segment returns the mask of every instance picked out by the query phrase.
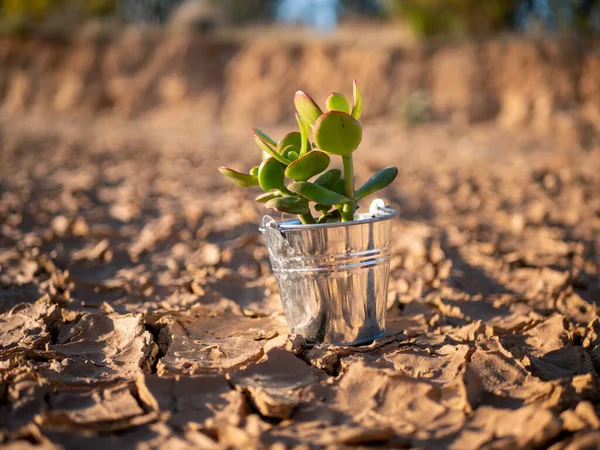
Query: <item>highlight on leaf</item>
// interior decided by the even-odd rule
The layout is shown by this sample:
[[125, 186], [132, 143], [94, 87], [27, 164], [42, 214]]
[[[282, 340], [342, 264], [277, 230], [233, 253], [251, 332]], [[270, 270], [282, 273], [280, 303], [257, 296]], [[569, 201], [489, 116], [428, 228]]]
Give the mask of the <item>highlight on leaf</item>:
[[286, 134], [285, 136], [281, 138], [277, 144], [277, 149], [281, 154], [283, 149], [291, 145], [295, 147], [299, 150], [302, 144], [302, 140], [301, 133], [295, 131]]
[[271, 138], [266, 134], [257, 128], [252, 128], [252, 131], [254, 135], [258, 137], [264, 142], [272, 148], [274, 149], [277, 147], [277, 143]]
[[221, 165], [218, 170], [221, 174], [225, 176], [231, 181], [235, 184], [241, 187], [245, 188], [255, 186], [259, 184], [257, 176], [251, 174], [247, 174], [239, 172]]
[[337, 111], [344, 112], [349, 114], [351, 112], [349, 103], [347, 99], [341, 94], [333, 92], [327, 97], [326, 102], [326, 106], [329, 111]]
[[273, 148], [263, 141], [259, 136], [255, 136], [255, 141], [259, 147], [271, 157], [274, 158], [284, 165], [288, 165], [291, 161], [281, 155]]
[[265, 191], [269, 191], [274, 189], [279, 190], [286, 190], [284, 179], [285, 166], [274, 158], [270, 157], [263, 161], [259, 167], [258, 181], [261, 187]]
[[315, 122], [323, 113], [321, 109], [311, 97], [302, 91], [298, 90], [295, 94], [294, 99], [294, 104], [299, 115], [311, 126], [315, 123]]
[[312, 149], [309, 141], [310, 127], [306, 121], [297, 113], [295, 115], [300, 130], [301, 140], [300, 151], [299, 156], [303, 156]]
[[317, 151], [312, 151], [288, 165], [285, 171], [285, 176], [296, 181], [305, 181], [322, 172], [329, 166], [330, 158], [326, 153], [316, 150]]
[[289, 145], [282, 149], [281, 154], [282, 156], [291, 161], [298, 159], [299, 151], [298, 147], [294, 145]]
[[356, 78], [353, 81], [353, 106], [351, 114], [356, 120], [360, 119], [362, 112], [362, 98], [360, 90]]
[[338, 111], [329, 111], [321, 116], [314, 125], [313, 130], [313, 136], [318, 148], [327, 153], [343, 156], [350, 154], [358, 148], [362, 139], [362, 128], [357, 120], [350, 115], [346, 113]]

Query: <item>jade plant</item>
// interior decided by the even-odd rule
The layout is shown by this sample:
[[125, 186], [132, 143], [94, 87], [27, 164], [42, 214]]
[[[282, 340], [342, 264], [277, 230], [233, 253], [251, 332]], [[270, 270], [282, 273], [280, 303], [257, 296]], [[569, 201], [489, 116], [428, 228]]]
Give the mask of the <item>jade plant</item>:
[[[222, 166], [218, 170], [232, 182], [244, 188], [260, 186], [265, 192], [256, 198], [257, 202], [264, 203], [266, 207], [285, 213], [296, 214], [303, 224], [352, 221], [361, 199], [389, 185], [399, 173], [396, 167], [387, 167], [377, 172], [359, 188], [355, 191], [353, 153], [360, 145], [362, 138], [362, 128], [359, 122], [362, 110], [361, 94], [356, 80], [353, 81], [353, 105], [341, 94], [333, 92], [325, 99], [326, 111], [322, 110], [310, 96], [300, 90], [295, 93], [294, 101], [299, 130], [288, 133], [277, 142], [258, 129], [253, 129], [254, 138], [263, 155], [261, 164], [244, 173]], [[344, 171], [329, 167], [332, 155], [341, 156]], [[320, 215], [316, 220], [310, 207]]]

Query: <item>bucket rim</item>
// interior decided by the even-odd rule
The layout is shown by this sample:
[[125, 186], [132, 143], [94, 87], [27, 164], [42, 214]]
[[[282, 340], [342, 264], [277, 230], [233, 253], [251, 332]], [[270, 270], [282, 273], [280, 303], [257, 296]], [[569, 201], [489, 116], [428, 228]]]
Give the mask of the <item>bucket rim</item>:
[[[363, 213], [368, 217], [346, 222], [321, 223], [313, 224], [302, 224], [299, 219], [294, 219], [277, 222], [278, 229], [281, 231], [297, 231], [318, 229], [325, 228], [332, 228], [346, 226], [359, 225], [379, 222], [392, 219], [399, 213], [394, 209], [386, 206], [385, 209], [380, 209], [381, 212], [375, 215], [371, 215], [368, 213]], [[265, 229], [261, 224], [258, 230], [264, 233]]]

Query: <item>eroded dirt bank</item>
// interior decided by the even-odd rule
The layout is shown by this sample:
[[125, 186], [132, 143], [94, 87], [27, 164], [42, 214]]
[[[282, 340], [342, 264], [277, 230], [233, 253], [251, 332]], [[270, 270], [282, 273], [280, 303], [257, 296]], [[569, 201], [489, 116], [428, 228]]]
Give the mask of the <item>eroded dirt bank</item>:
[[[301, 339], [288, 336], [262, 238], [256, 229], [264, 210], [249, 201], [256, 195], [227, 184], [215, 171], [215, 166], [234, 161], [237, 168], [249, 168], [257, 154], [248, 135], [181, 119], [199, 105], [128, 110], [146, 112], [126, 121], [113, 110], [86, 109], [82, 96], [77, 114], [50, 114], [50, 105], [34, 101], [1, 116], [0, 258], [0, 441], [10, 448], [262, 448], [382, 446], [386, 448], [593, 448], [600, 438], [600, 325], [597, 306], [600, 295], [600, 163], [595, 137], [567, 148], [528, 129], [509, 132], [493, 121], [466, 128], [447, 121], [406, 129], [394, 118], [368, 118], [357, 165], [360, 182], [382, 165], [399, 165], [399, 180], [383, 194], [401, 213], [395, 224], [387, 337], [369, 347], [348, 349], [304, 348]], [[228, 94], [201, 87], [229, 109]], [[282, 107], [281, 113], [262, 117], [279, 121], [290, 112]], [[272, 126], [267, 131], [279, 137], [286, 129]], [[374, 90], [368, 105], [378, 108]]]
[[352, 77], [357, 78], [370, 102], [365, 110], [366, 117], [402, 117], [423, 106], [414, 104], [425, 98], [425, 108], [432, 118], [465, 123], [496, 119], [504, 126], [531, 125], [551, 130], [556, 115], [578, 111], [577, 125], [600, 127], [600, 53], [598, 45], [577, 41], [537, 41], [515, 37], [500, 38], [488, 42], [451, 45], [417, 45], [403, 48], [371, 45], [358, 46], [317, 40], [303, 43], [282, 43], [273, 38], [233, 44], [201, 37], [167, 36], [155, 33], [132, 30], [118, 37], [100, 40], [82, 39], [68, 45], [37, 40], [24, 42], [0, 40], [0, 106], [10, 114], [38, 112], [61, 114], [92, 115], [99, 113], [137, 116], [167, 108], [184, 109], [190, 115], [200, 115], [212, 123], [275, 124], [292, 117], [288, 100], [296, 89], [301, 88], [319, 98], [326, 96], [333, 86], [350, 91]]

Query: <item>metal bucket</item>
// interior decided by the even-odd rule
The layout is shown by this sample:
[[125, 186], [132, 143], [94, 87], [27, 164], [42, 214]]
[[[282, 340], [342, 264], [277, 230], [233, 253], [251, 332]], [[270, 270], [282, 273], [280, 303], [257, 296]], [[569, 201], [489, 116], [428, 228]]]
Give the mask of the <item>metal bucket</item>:
[[386, 309], [391, 247], [392, 218], [396, 215], [396, 211], [386, 207], [383, 201], [378, 199], [371, 204], [369, 213], [356, 214], [353, 222], [304, 225], [297, 220], [277, 223], [271, 216], [265, 216], [260, 230], [264, 235], [268, 250], [272, 269], [276, 278], [286, 319], [292, 333], [302, 335], [309, 344], [357, 345], [369, 343], [385, 334]]

